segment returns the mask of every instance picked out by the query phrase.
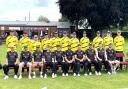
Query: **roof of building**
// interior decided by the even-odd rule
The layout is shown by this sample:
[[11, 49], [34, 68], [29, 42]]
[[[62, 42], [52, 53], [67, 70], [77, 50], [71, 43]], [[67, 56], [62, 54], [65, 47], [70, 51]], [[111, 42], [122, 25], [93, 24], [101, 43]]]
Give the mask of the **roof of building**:
[[0, 21], [0, 25], [3, 26], [57, 26], [57, 28], [70, 28], [71, 24], [68, 22], [62, 22], [52, 21], [48, 23], [44, 22], [32, 21]]

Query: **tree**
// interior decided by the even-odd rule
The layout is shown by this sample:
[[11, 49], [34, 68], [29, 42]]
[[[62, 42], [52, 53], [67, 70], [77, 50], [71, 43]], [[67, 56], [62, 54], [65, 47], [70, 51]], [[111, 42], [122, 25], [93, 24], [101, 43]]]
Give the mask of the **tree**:
[[70, 22], [76, 25], [76, 29], [78, 29], [78, 25], [82, 24], [86, 24], [85, 21], [86, 18], [88, 22], [91, 27], [96, 30], [101, 30], [105, 28], [110, 28], [111, 25], [116, 26], [119, 24], [120, 27], [120, 25], [122, 26], [126, 24], [127, 24], [128, 20], [128, 0], [58, 0], [58, 4], [60, 9], [60, 14], [61, 12], [62, 16], [64, 16], [69, 19]]
[[69, 21], [66, 17], [62, 16], [59, 20], [59, 22], [68, 22]]
[[38, 21], [41, 22], [47, 22], [48, 24], [49, 20], [47, 17], [41, 15], [38, 17]]

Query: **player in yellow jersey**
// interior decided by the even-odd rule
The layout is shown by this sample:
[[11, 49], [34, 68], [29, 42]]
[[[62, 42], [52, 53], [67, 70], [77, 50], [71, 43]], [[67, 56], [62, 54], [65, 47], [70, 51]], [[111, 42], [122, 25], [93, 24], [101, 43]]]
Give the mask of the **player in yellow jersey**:
[[73, 32], [72, 37], [70, 40], [71, 50], [74, 52], [78, 50], [79, 41], [76, 36], [76, 32]]
[[101, 36], [100, 31], [97, 31], [97, 35], [93, 40], [93, 46], [95, 50], [98, 48], [99, 48], [99, 43], [102, 43], [103, 45], [103, 40]]
[[67, 35], [67, 33], [68, 32], [64, 31], [63, 36], [61, 39], [60, 44], [62, 48], [63, 53], [64, 52], [68, 50], [68, 45], [70, 44], [70, 40]]
[[83, 32], [83, 36], [80, 40], [80, 43], [82, 51], [86, 51], [88, 49], [90, 41], [88, 37], [87, 36], [86, 31]]
[[31, 40], [30, 47], [32, 52], [34, 52], [36, 50], [36, 46], [40, 46], [40, 50], [41, 48], [41, 42], [39, 40], [38, 35], [34, 35], [33, 39]]
[[10, 34], [6, 39], [7, 52], [10, 51], [10, 47], [12, 43], [14, 45], [14, 49], [16, 52], [18, 43], [18, 39], [15, 35], [15, 32], [14, 31], [10, 31]]
[[51, 38], [51, 51], [54, 52], [58, 49], [57, 48], [56, 46], [61, 44], [60, 43], [61, 38], [59, 38], [57, 32], [55, 32], [53, 36], [53, 38]]
[[47, 45], [51, 46], [51, 39], [49, 38], [47, 33], [45, 33], [45, 35], [44, 39], [42, 39], [41, 43], [41, 47], [44, 52], [46, 52], [46, 49]]
[[26, 31], [24, 31], [23, 36], [20, 40], [19, 43], [20, 41], [20, 45], [22, 49], [23, 52], [24, 48], [24, 45], [27, 45], [28, 47], [28, 51], [30, 48], [30, 42], [31, 42], [29, 37], [28, 36], [28, 32]]
[[[114, 43], [115, 47], [116, 55], [117, 60], [122, 61], [123, 61], [123, 58], [124, 54], [123, 53], [125, 41], [123, 36], [121, 35], [121, 31], [117, 31], [117, 35], [114, 39]], [[120, 69], [122, 69], [122, 65], [120, 65]]]
[[107, 50], [109, 48], [109, 44], [112, 43], [113, 45], [113, 37], [111, 36], [111, 32], [109, 31], [108, 30], [107, 35], [103, 40], [104, 45]]

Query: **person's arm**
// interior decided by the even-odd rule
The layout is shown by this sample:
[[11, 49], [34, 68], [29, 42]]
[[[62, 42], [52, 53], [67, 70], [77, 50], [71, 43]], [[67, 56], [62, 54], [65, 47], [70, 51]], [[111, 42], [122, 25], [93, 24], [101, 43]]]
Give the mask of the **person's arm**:
[[98, 54], [99, 56], [97, 48], [95, 52], [96, 54], [96, 58], [101, 61], [103, 60], [100, 58], [99, 58]]
[[33, 52], [32, 59], [32, 63], [34, 63], [34, 54]]
[[15, 64], [18, 64], [18, 53], [16, 51], [16, 60]]
[[108, 60], [107, 55], [106, 49], [105, 51], [105, 56], [104, 54], [105, 58], [106, 62]]
[[8, 61], [9, 55], [7, 51], [6, 60], [5, 64], [8, 65]]

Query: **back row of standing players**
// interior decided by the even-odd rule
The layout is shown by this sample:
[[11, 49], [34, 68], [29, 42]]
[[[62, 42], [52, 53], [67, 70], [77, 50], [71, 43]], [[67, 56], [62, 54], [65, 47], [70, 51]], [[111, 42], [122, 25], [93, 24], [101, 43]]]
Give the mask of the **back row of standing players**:
[[[32, 52], [33, 53], [36, 51], [37, 47], [44, 52], [47, 52], [47, 47], [49, 47], [51, 52], [54, 53], [55, 53], [59, 50], [64, 53], [66, 53], [66, 51], [68, 56], [68, 50], [69, 51], [71, 50], [74, 55], [75, 53], [75, 62], [72, 61], [73, 64], [73, 72], [75, 77], [76, 75], [80, 76], [79, 71], [80, 73], [80, 63], [82, 63], [83, 61], [84, 67], [85, 75], [89, 75], [88, 74], [87, 70], [89, 69], [89, 73], [91, 76], [91, 65], [89, 64], [94, 64], [96, 72], [95, 71], [96, 75], [101, 75], [101, 63], [103, 62], [105, 66], [106, 70], [108, 74], [111, 74], [111, 71], [115, 72], [116, 67], [119, 65], [119, 62], [120, 61], [123, 61], [123, 47], [125, 42], [123, 36], [121, 36], [121, 31], [118, 31], [116, 36], [113, 41], [113, 38], [110, 31], [107, 32], [107, 36], [104, 38], [101, 37], [100, 32], [101, 31], [97, 31], [97, 36], [94, 38], [92, 43], [90, 43], [90, 41], [88, 37], [87, 36], [86, 32], [83, 32], [83, 36], [79, 41], [76, 36], [76, 32], [73, 32], [72, 34], [72, 38], [68, 38], [66, 30], [63, 34], [63, 38], [59, 38], [57, 33], [55, 33], [55, 36], [51, 38], [49, 38], [47, 32], [45, 35], [44, 40], [43, 38], [40, 42], [38, 35], [34, 35], [33, 39], [31, 39], [28, 37], [28, 33], [25, 31], [22, 38], [21, 38], [19, 42], [16, 36], [14, 36], [14, 31], [11, 31], [10, 33], [10, 37], [9, 35], [6, 40], [7, 52], [9, 52], [11, 51], [11, 47], [13, 44], [15, 52], [17, 49], [19, 43], [22, 50], [23, 51], [24, 51], [27, 44], [27, 50], [28, 50]], [[62, 74], [63, 76], [68, 75], [68, 72], [65, 72], [65, 68], [67, 67], [62, 66], [63, 74]], [[55, 70], [55, 66], [52, 70], [52, 77], [55, 77], [56, 75]], [[45, 71], [41, 71], [41, 76], [46, 77], [46, 74], [42, 74]], [[114, 50], [112, 45], [113, 45], [113, 43], [115, 47]], [[5, 72], [7, 75], [6, 71], [6, 68], [5, 67]], [[117, 64], [114, 66], [113, 68], [113, 64]], [[71, 61], [67, 61], [69, 60], [66, 61], [70, 63]], [[83, 59], [87, 59], [86, 61]], [[123, 67], [121, 66], [120, 66], [121, 68]], [[120, 60], [118, 61], [116, 60]], [[108, 61], [109, 60], [111, 61]]]

